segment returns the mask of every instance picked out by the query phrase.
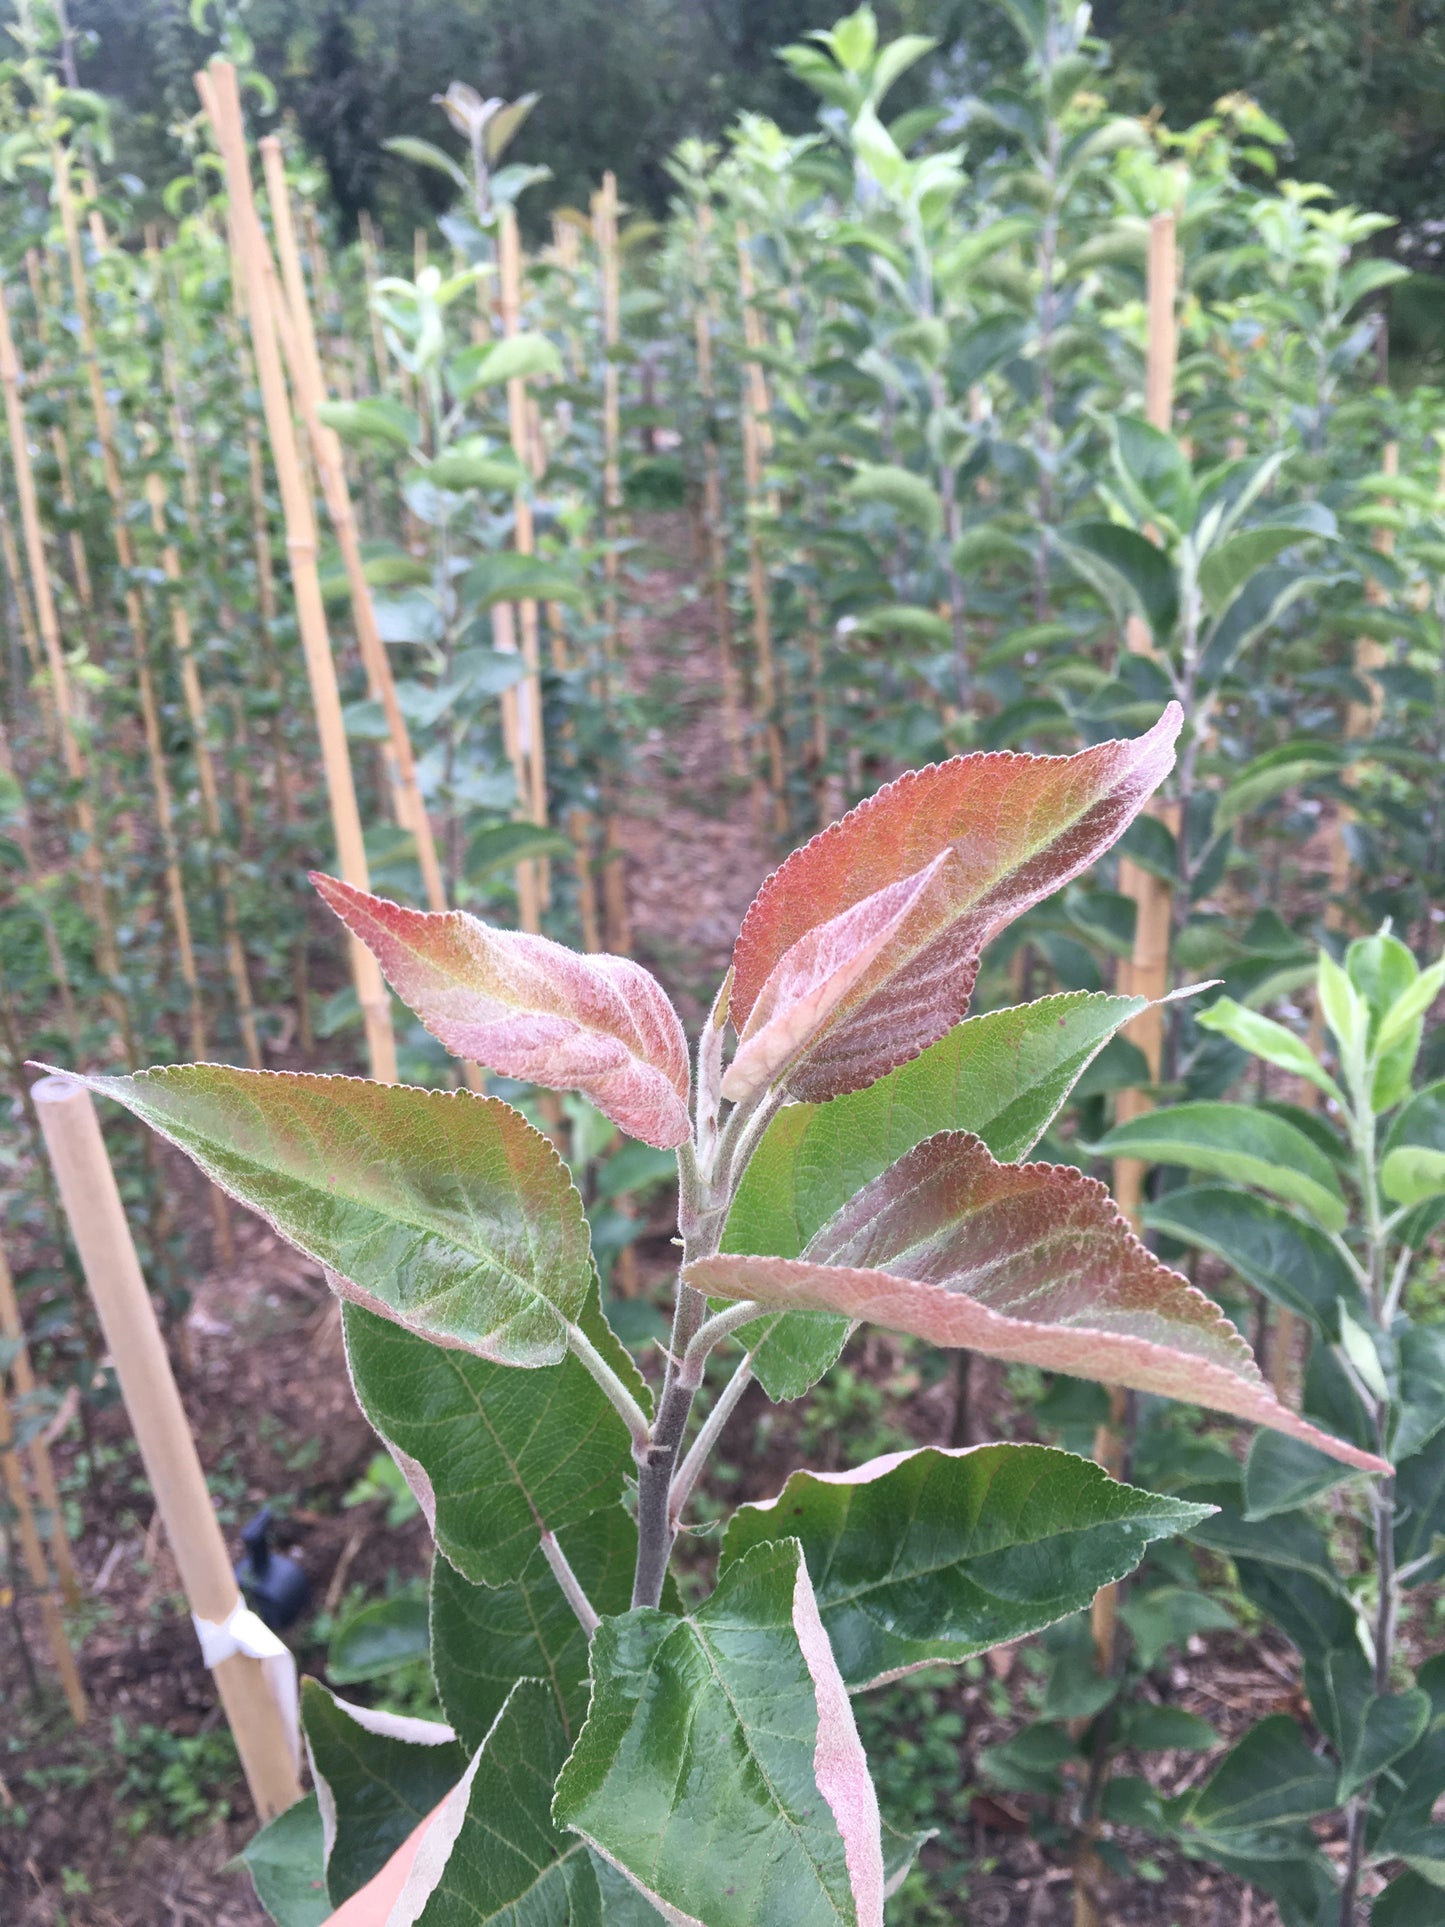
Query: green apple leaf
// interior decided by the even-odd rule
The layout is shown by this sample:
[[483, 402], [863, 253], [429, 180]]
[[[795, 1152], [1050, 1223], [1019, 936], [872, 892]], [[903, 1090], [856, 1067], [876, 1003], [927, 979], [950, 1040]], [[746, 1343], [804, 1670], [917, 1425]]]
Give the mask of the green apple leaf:
[[582, 1842], [567, 1837], [550, 1815], [553, 1783], [566, 1755], [566, 1742], [555, 1704], [544, 1682], [524, 1679], [513, 1688], [489, 1733], [426, 1835], [388, 1920], [429, 1927], [603, 1927], [604, 1916], [593, 1859]]
[[1271, 1195], [1304, 1206], [1328, 1232], [1342, 1231], [1348, 1216], [1336, 1168], [1326, 1154], [1289, 1121], [1246, 1104], [1195, 1101], [1155, 1111], [1121, 1122], [1089, 1149], [1096, 1156], [1134, 1158], [1173, 1165], [1260, 1188]]
[[302, 1685], [302, 1723], [324, 1829], [327, 1890], [334, 1907], [367, 1884], [418, 1825], [459, 1782], [467, 1767], [467, 1757], [449, 1726], [349, 1705], [309, 1678]]
[[[584, 1366], [570, 1353], [552, 1370], [520, 1373], [460, 1351], [438, 1347], [356, 1306], [346, 1306], [344, 1325], [348, 1362], [361, 1409], [392, 1451], [428, 1517], [441, 1552], [474, 1582], [496, 1586], [519, 1579], [531, 1560], [543, 1529], [558, 1532], [619, 1501], [633, 1463], [630, 1437], [619, 1415]], [[594, 1295], [581, 1325], [615, 1369], [636, 1372], [600, 1318]]]
[[588, 1229], [579, 1194], [551, 1142], [502, 1100], [331, 1076], [257, 1071], [198, 1064], [75, 1080], [125, 1106], [193, 1159], [223, 1190], [264, 1217], [284, 1238], [325, 1267], [340, 1294], [413, 1332], [506, 1365], [538, 1367], [561, 1360], [593, 1280]]
[[849, 1691], [859, 1691], [936, 1661], [959, 1661], [1086, 1607], [1099, 1587], [1131, 1572], [1152, 1540], [1193, 1527], [1213, 1509], [1150, 1494], [1115, 1481], [1097, 1465], [1059, 1450], [1028, 1444], [996, 1444], [963, 1451], [924, 1450], [891, 1454], [844, 1473], [795, 1472], [776, 1499], [740, 1507], [727, 1527], [721, 1571], [767, 1540], [785, 1534], [800, 1540], [829, 1640]]
[[251, 1877], [257, 1898], [277, 1927], [323, 1927], [335, 1912], [326, 1887], [324, 1834], [317, 1796], [314, 1791], [285, 1810], [251, 1838], [239, 1855]]
[[[465, 1747], [480, 1746], [517, 1679], [532, 1677], [546, 1682], [569, 1745], [580, 1729], [588, 1705], [588, 1640], [537, 1544], [515, 1579], [495, 1586], [473, 1584], [444, 1556], [434, 1562], [431, 1587], [432, 1661], [442, 1705]], [[630, 1603], [637, 1547], [637, 1526], [619, 1503], [583, 1517], [557, 1534], [560, 1546], [595, 1610], [605, 1616], [626, 1612]]]
[[1364, 1305], [1359, 1283], [1338, 1247], [1316, 1226], [1271, 1201], [1227, 1185], [1199, 1185], [1168, 1191], [1145, 1207], [1144, 1225], [1218, 1255], [1247, 1282], [1276, 1302], [1298, 1313], [1333, 1341], [1339, 1337], [1339, 1304], [1363, 1313]]
[[801, 1550], [795, 1540], [762, 1543], [727, 1567], [711, 1597], [685, 1618], [643, 1608], [603, 1622], [593, 1641], [593, 1698], [588, 1720], [558, 1782], [554, 1811], [559, 1823], [579, 1833], [683, 1927], [881, 1927], [884, 1879], [878, 1809], [846, 1691], [822, 1626]]

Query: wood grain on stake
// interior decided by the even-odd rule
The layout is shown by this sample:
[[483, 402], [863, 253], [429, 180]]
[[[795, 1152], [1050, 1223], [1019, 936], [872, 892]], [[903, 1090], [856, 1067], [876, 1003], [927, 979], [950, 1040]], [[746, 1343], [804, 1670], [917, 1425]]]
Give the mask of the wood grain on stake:
[[[534, 598], [524, 598], [517, 604], [522, 653], [529, 674], [518, 687], [519, 746], [524, 785], [520, 798], [523, 816], [542, 828], [547, 822], [546, 760], [542, 721], [538, 603]], [[521, 332], [521, 250], [515, 212], [506, 206], [498, 214], [497, 243], [500, 315], [504, 340]], [[528, 427], [528, 398], [525, 378], [519, 375], [507, 380], [509, 436], [513, 452], [525, 473], [536, 473]], [[546, 907], [549, 895], [546, 862], [531, 857], [518, 866], [519, 897], [534, 908], [534, 920], [523, 927], [535, 930], [541, 927], [537, 912]], [[514, 496], [515, 552], [528, 558], [536, 552], [531, 498], [524, 486]]]
[[[275, 332], [275, 319], [265, 266], [266, 247], [254, 202], [235, 69], [219, 59], [195, 78], [220, 148], [231, 202], [233, 241], [244, 286], [258, 376], [282, 501], [298, 622], [316, 715], [339, 865], [346, 880], [365, 890], [368, 886], [367, 861], [317, 565], [317, 537], [313, 507], [305, 485]], [[364, 1021], [372, 1076], [383, 1082], [396, 1082], [396, 1059], [388, 994], [378, 966], [366, 948], [353, 940], [349, 947], [353, 979]]]
[[[32, 1087], [36, 1107], [66, 1214], [152, 1489], [192, 1612], [215, 1625], [225, 1622], [241, 1598], [131, 1236], [90, 1095], [80, 1084], [62, 1076], [47, 1076]], [[273, 1817], [301, 1797], [287, 1726], [257, 1660], [237, 1654], [212, 1669], [253, 1797], [263, 1820]]]
[[[101, 871], [95, 820], [89, 795], [87, 766], [76, 730], [76, 717], [47, 560], [19, 387], [20, 374], [3, 289], [0, 285], [0, 382], [4, 388], [6, 413], [24, 539], [40, 633], [65, 772], [75, 791], [74, 814], [81, 841], [88, 911], [94, 928], [96, 961], [103, 978], [113, 985], [119, 973], [119, 956]], [[129, 1017], [117, 992], [110, 990], [106, 998], [130, 1053]], [[17, 573], [16, 590], [24, 589]]]
[[419, 788], [408, 730], [398, 704], [394, 681], [379, 630], [364, 563], [340, 442], [335, 432], [321, 420], [319, 410], [327, 395], [297, 243], [281, 145], [274, 135], [259, 142], [280, 266], [281, 286], [267, 274], [275, 293], [278, 333], [313, 454], [321, 491], [343, 560], [357, 635], [371, 698], [380, 702], [386, 722], [397, 822], [414, 835], [429, 907], [435, 911], [446, 910], [447, 902], [429, 818]]
[[[1152, 1003], [1122, 1033], [1144, 1053], [1151, 1084], [1158, 1085], [1162, 1070], [1164, 1012], [1160, 1001], [1168, 992], [1172, 896], [1169, 884], [1125, 855], [1119, 861], [1118, 891], [1135, 902], [1136, 918], [1132, 958], [1119, 964], [1115, 986], [1119, 992], [1147, 997]], [[1172, 211], [1155, 214], [1150, 226], [1147, 277], [1146, 417], [1153, 427], [1167, 433], [1171, 425], [1177, 348], [1176, 305], [1178, 270], [1175, 215]], [[1124, 1476], [1126, 1392], [1114, 1386], [1109, 1391], [1109, 1418], [1096, 1435], [1094, 1456], [1115, 1478]], [[1116, 1652], [1118, 1587], [1110, 1583], [1096, 1595], [1091, 1616], [1096, 1659], [1102, 1672], [1111, 1672]], [[1116, 1160], [1113, 1173], [1114, 1199], [1137, 1231], [1147, 1166], [1137, 1160]], [[1077, 1927], [1091, 1927], [1094, 1916], [1089, 1888], [1091, 1868], [1081, 1862], [1075, 1893]], [[1153, 1099], [1137, 1088], [1118, 1093], [1115, 1115], [1120, 1122], [1153, 1108]], [[1137, 616], [1128, 618], [1125, 641], [1131, 654], [1154, 654], [1149, 627]], [[1177, 836], [1181, 824], [1178, 804], [1156, 801], [1149, 809]]]

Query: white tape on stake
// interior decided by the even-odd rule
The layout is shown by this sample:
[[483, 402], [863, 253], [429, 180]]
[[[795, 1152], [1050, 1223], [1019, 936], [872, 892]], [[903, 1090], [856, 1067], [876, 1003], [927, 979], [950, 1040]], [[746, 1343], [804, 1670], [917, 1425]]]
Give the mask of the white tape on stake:
[[231, 1658], [242, 1655], [260, 1661], [265, 1680], [280, 1712], [292, 1756], [299, 1773], [301, 1755], [299, 1717], [299, 1693], [296, 1661], [290, 1650], [240, 1597], [225, 1620], [219, 1624], [192, 1613], [192, 1621], [200, 1643], [204, 1665], [211, 1670]]

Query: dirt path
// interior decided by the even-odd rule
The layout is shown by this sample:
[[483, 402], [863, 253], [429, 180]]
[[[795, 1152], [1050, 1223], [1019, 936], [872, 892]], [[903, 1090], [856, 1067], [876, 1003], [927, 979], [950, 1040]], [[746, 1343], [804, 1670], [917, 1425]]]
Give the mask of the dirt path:
[[700, 596], [689, 596], [692, 579], [688, 524], [682, 515], [652, 518], [644, 532], [657, 562], [636, 592], [644, 616], [630, 626], [627, 651], [628, 685], [650, 720], [629, 772], [619, 830], [627, 864], [627, 889], [635, 952], [655, 971], [679, 1004], [691, 1030], [700, 1022], [728, 965], [739, 924], [760, 883], [783, 855], [757, 827], [749, 796], [731, 775], [723, 721], [720, 663], [707, 605]]

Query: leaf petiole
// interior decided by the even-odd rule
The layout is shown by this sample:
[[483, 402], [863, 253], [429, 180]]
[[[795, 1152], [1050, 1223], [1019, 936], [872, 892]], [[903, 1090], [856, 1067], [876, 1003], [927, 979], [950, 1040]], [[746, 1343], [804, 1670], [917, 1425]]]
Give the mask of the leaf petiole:
[[578, 1326], [569, 1323], [567, 1330], [568, 1347], [584, 1366], [622, 1417], [632, 1438], [635, 1452], [645, 1451], [652, 1441], [652, 1430], [646, 1415], [620, 1378]]
[[600, 1619], [572, 1569], [554, 1533], [545, 1529], [541, 1534], [541, 1550], [562, 1591], [589, 1640], [598, 1628]]
[[682, 1512], [706, 1461], [733, 1411], [752, 1378], [752, 1354], [748, 1353], [742, 1359], [715, 1401], [684, 1460], [674, 1476], [669, 1497], [669, 1520], [673, 1531], [677, 1530]]
[[749, 1300], [744, 1300], [709, 1318], [700, 1326], [688, 1344], [678, 1367], [678, 1381], [682, 1385], [694, 1390], [701, 1384], [707, 1354], [722, 1340], [763, 1314], [765, 1307]]

